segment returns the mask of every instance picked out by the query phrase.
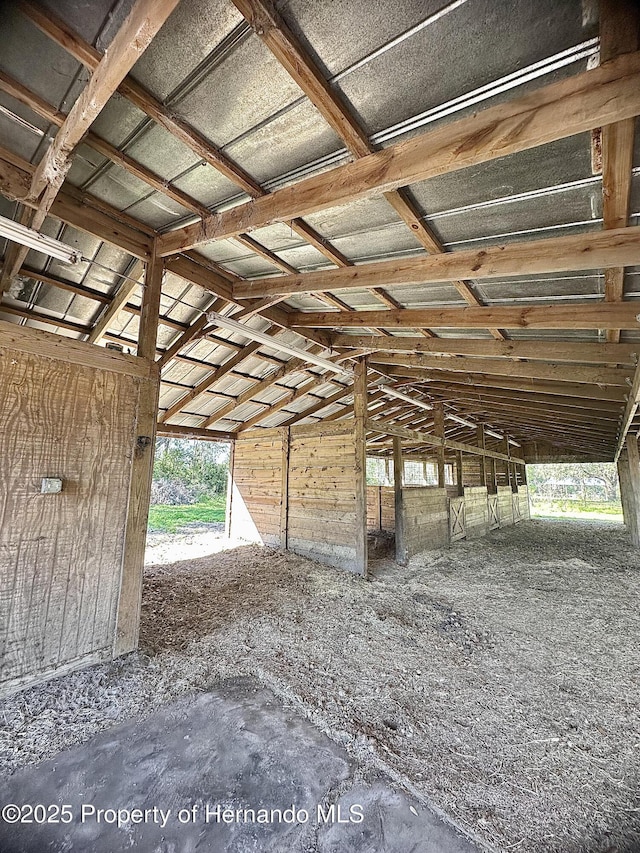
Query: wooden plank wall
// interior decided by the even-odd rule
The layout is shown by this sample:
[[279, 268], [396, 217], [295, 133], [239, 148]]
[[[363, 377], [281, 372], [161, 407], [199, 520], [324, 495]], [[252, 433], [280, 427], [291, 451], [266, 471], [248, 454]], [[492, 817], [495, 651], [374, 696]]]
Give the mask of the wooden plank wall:
[[478, 486], [466, 486], [464, 490], [466, 529], [466, 537], [469, 539], [485, 536], [488, 531], [488, 499], [486, 487]]
[[230, 536], [288, 549], [331, 566], [357, 571], [355, 546], [356, 528], [356, 499], [354, 477], [356, 463], [353, 420], [346, 423], [304, 426], [256, 431], [236, 440], [233, 458], [233, 482], [230, 503]]
[[[85, 366], [71, 363], [63, 345], [59, 346], [61, 358], [39, 354], [36, 350], [55, 352], [59, 337], [25, 329], [7, 333], [0, 348], [0, 447], [2, 492], [0, 496], [0, 692], [5, 693], [56, 674], [112, 656], [123, 553], [127, 507], [141, 377], [121, 372], [130, 366], [124, 358], [113, 362], [118, 370], [96, 369], [95, 362], [109, 365], [110, 355], [76, 342], [69, 342], [69, 351], [83, 347], [95, 351]], [[59, 494], [40, 494], [43, 477], [63, 478], [63, 491]]]
[[474, 487], [481, 485], [481, 467], [483, 463], [483, 457], [469, 454], [463, 452], [462, 459], [463, 483], [465, 487], [470, 486]]
[[235, 538], [259, 542], [278, 547], [281, 543], [280, 517], [283, 497], [283, 430], [269, 428], [249, 437], [236, 439], [234, 448], [232, 488], [230, 500], [230, 535]]
[[513, 493], [511, 487], [507, 485], [499, 485], [497, 489], [498, 499], [498, 506], [500, 527], [508, 526], [513, 524], [513, 514], [512, 497]]
[[317, 560], [325, 564], [352, 571], [361, 571], [356, 564], [356, 501], [354, 475], [356, 463], [353, 422], [345, 424], [333, 424], [291, 427], [288, 482], [287, 547], [294, 552]]
[[371, 531], [378, 530], [383, 530], [389, 532], [393, 532], [395, 528], [395, 504], [394, 491], [393, 487], [383, 486], [367, 486], [367, 529]]
[[442, 547], [449, 543], [448, 499], [446, 489], [434, 487], [404, 487], [402, 491], [402, 503], [404, 522], [404, 543], [408, 560], [414, 554], [428, 549]]
[[530, 506], [528, 489], [528, 485], [520, 485], [518, 488], [518, 494], [520, 506], [520, 511], [522, 519], [528, 520], [531, 517], [530, 512]]

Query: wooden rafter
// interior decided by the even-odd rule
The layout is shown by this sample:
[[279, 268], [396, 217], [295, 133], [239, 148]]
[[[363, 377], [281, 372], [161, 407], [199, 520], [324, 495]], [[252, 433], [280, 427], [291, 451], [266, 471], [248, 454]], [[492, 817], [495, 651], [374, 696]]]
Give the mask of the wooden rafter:
[[[207, 427], [229, 415], [234, 409], [247, 402], [253, 401], [256, 396], [276, 384], [284, 377], [292, 373], [304, 371], [308, 364], [301, 358], [293, 358], [286, 362], [277, 370], [269, 374], [261, 380], [256, 380], [252, 386], [233, 400], [215, 412], [203, 422], [202, 426]], [[310, 380], [297, 388], [289, 389], [292, 395], [291, 399], [283, 401], [283, 406], [292, 401], [302, 387], [310, 388], [336, 381], [334, 377], [320, 376], [313, 374]], [[309, 352], [316, 354], [322, 351], [322, 347], [310, 347]], [[344, 360], [350, 356], [342, 355], [332, 359], [338, 361]], [[283, 387], [283, 393], [288, 394], [288, 390]], [[244, 424], [242, 428], [247, 428], [249, 421]], [[258, 420], [267, 416], [264, 412]], [[273, 410], [278, 410], [274, 408], [279, 404], [274, 404]]]
[[[141, 223], [135, 222], [130, 218], [92, 196], [83, 193], [70, 186], [66, 186], [55, 199], [50, 210], [51, 215], [74, 227], [119, 247], [134, 257], [145, 261], [149, 259], [155, 232]], [[0, 193], [10, 200], [34, 207], [34, 203], [27, 201], [32, 176], [35, 170], [34, 165], [0, 148]]]
[[[462, 329], [498, 327], [508, 329], [522, 328], [533, 329], [598, 329], [606, 327], [635, 330], [640, 328], [637, 306], [631, 303], [600, 303], [584, 302], [580, 303], [545, 306], [505, 306], [452, 308], [442, 309], [434, 308], [381, 311], [362, 311], [339, 315], [339, 327], [367, 327], [380, 326], [388, 329], [397, 328], [455, 328]], [[288, 316], [292, 327], [335, 327], [337, 316], [334, 312], [293, 312]]]
[[102, 338], [122, 309], [124, 309], [129, 299], [135, 291], [142, 276], [144, 267], [141, 261], [136, 261], [133, 267], [128, 274], [128, 278], [124, 280], [119, 289], [106, 310], [99, 318], [93, 327], [86, 340], [91, 343], [99, 343]]
[[[254, 198], [267, 193], [252, 177], [223, 154], [192, 127], [174, 115], [130, 76], [120, 84], [119, 91], [144, 113], [178, 139], [211, 166]], [[103, 55], [83, 40], [58, 18], [28, 0], [19, 3], [23, 13], [45, 33], [90, 70], [94, 71]], [[84, 141], [130, 173], [200, 216], [208, 215], [209, 211], [196, 200], [179, 190], [144, 166], [98, 137], [90, 134]], [[324, 238], [302, 219], [296, 218], [289, 223], [294, 231], [330, 260], [340, 266], [351, 263]], [[0, 78], [11, 89], [5, 89], [50, 121], [60, 124], [64, 119], [63, 115], [15, 81], [11, 81], [6, 75]], [[253, 251], [286, 271], [295, 272], [293, 268], [247, 235], [239, 234], [239, 239]], [[343, 309], [350, 310], [348, 306], [342, 305]]]
[[[40, 229], [61, 187], [71, 163], [71, 155], [126, 75], [146, 49], [157, 32], [180, 0], [137, 0], [112, 41], [107, 52], [97, 65], [89, 81], [77, 99], [33, 173], [27, 200], [36, 204], [29, 223], [36, 231]], [[0, 282], [0, 290], [5, 290], [22, 264], [28, 252], [28, 248], [20, 246], [10, 264], [5, 264]]]
[[160, 418], [160, 422], [165, 423], [182, 410], [187, 405], [206, 391], [216, 382], [232, 371], [243, 361], [248, 358], [263, 345], [256, 342], [250, 342], [238, 352], [225, 361], [218, 367], [211, 366], [211, 373], [199, 382], [189, 391], [168, 409]]
[[316, 176], [304, 180], [221, 214], [212, 215], [200, 223], [175, 230], [161, 238], [161, 254], [170, 255], [209, 241], [231, 237], [277, 221], [283, 221], [464, 168], [558, 140], [607, 124], [640, 114], [640, 54], [634, 53], [622, 56], [604, 65], [549, 85], [503, 104], [492, 107]]

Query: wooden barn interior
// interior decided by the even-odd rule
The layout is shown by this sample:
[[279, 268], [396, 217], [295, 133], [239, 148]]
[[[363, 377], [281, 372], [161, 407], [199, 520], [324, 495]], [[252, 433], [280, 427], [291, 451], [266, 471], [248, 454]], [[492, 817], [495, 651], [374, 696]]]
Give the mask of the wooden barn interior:
[[[230, 442], [229, 533], [368, 579], [371, 537], [392, 533], [399, 567], [426, 550], [492, 535], [494, 530], [529, 523], [526, 464], [568, 461], [617, 461], [627, 529], [640, 546], [640, 414], [640, 176], [638, 4], [629, 0], [260, 0], [18, 0], [2, 4], [0, 26], [0, 471], [2, 498], [0, 541], [1, 690], [4, 695], [134, 651], [138, 648], [145, 541], [156, 435]], [[380, 476], [367, 484], [367, 460]]]

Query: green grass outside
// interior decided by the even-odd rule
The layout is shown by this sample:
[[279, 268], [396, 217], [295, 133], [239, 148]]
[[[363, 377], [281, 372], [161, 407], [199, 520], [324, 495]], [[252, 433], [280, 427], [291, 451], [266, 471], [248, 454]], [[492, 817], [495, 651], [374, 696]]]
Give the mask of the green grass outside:
[[208, 523], [225, 521], [226, 500], [223, 495], [191, 505], [151, 505], [149, 514], [148, 529], [155, 532], [175, 533], [181, 527], [187, 524], [198, 522]]
[[561, 500], [537, 500], [532, 495], [531, 500], [531, 514], [535, 517], [551, 517], [556, 518], [560, 517], [582, 519], [614, 521], [623, 522], [622, 508], [619, 503], [605, 502], [584, 502], [580, 500], [565, 499]]

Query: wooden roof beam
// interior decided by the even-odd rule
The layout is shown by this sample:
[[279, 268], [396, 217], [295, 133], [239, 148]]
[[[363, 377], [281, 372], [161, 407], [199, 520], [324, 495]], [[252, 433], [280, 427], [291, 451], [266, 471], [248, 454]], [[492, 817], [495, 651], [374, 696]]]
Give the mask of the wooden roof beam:
[[445, 357], [422, 355], [377, 353], [370, 358], [372, 367], [379, 364], [432, 370], [437, 376], [437, 371], [450, 371], [473, 375], [477, 373], [566, 382], [584, 383], [594, 385], [617, 385], [629, 388], [633, 375], [633, 371], [605, 367], [570, 365], [549, 362], [544, 364], [502, 359], [471, 358], [463, 356]]
[[514, 462], [521, 465], [525, 464], [524, 459], [513, 455], [508, 456], [504, 454], [474, 445], [470, 445], [424, 432], [418, 432], [384, 422], [367, 419], [366, 427], [368, 431], [398, 436], [417, 443], [439, 447], [444, 447], [451, 450], [458, 450], [475, 455], [479, 455], [501, 460]]
[[[77, 99], [33, 173], [27, 200], [34, 202], [36, 206], [29, 223], [32, 228], [39, 230], [52, 206], [71, 165], [71, 155], [126, 75], [146, 49], [157, 32], [176, 6], [180, 0], [136, 0], [128, 15], [113, 39], [107, 51], [94, 70], [89, 81]], [[0, 282], [0, 291], [5, 290], [22, 264], [29, 248], [20, 246], [10, 264], [5, 264]]]
[[[263, 196], [267, 193], [248, 173], [224, 155], [210, 142], [185, 122], [174, 115], [131, 77], [126, 77], [118, 90], [143, 112], [184, 144], [211, 166], [253, 197]], [[48, 36], [92, 71], [96, 68], [103, 55], [82, 39], [57, 17], [28, 0], [21, 0], [20, 7], [23, 13]], [[115, 163], [200, 216], [209, 215], [209, 211], [188, 195], [164, 183], [160, 177], [104, 141], [90, 134], [86, 141]], [[336, 265], [346, 265], [351, 263], [324, 238], [302, 219], [296, 218], [289, 223], [292, 229]], [[285, 262], [253, 240], [251, 249], [282, 268]], [[31, 107], [43, 109], [48, 105], [34, 95], [31, 99]], [[63, 115], [54, 111], [48, 118], [54, 121], [63, 119]], [[239, 234], [240, 240], [251, 241], [249, 235]], [[17, 88], [13, 96], [24, 95], [24, 86], [21, 93]], [[287, 271], [296, 271], [287, 264]]]
[[[71, 226], [120, 248], [138, 259], [145, 260], [150, 259], [154, 231], [143, 224], [137, 222], [103, 202], [70, 186], [65, 186], [64, 190], [57, 195], [50, 210], [50, 214]], [[35, 203], [27, 201], [27, 197], [35, 167], [21, 158], [4, 149], [0, 149], [0, 193], [10, 200], [33, 207]]]
[[592, 301], [572, 304], [565, 303], [547, 306], [531, 305], [449, 308], [406, 309], [385, 311], [358, 311], [351, 314], [337, 314], [333, 312], [292, 312], [288, 317], [291, 326], [304, 328], [339, 327], [366, 327], [379, 326], [387, 329], [400, 328], [440, 328], [463, 329], [496, 327], [508, 329], [587, 329], [616, 328], [632, 330], [640, 330], [639, 307], [634, 303], [604, 303]]
[[640, 326], [638, 307], [635, 302], [580, 302], [575, 304], [494, 306], [489, 307], [406, 309], [395, 311], [357, 311], [352, 314], [339, 314], [339, 323], [334, 312], [318, 313], [294, 310], [288, 317], [292, 328], [330, 328], [336, 325], [353, 328], [379, 326], [388, 329], [400, 328], [411, 329], [427, 327], [445, 329], [485, 329], [492, 323], [502, 329], [600, 329], [604, 328], [638, 330]]
[[98, 344], [102, 338], [122, 309], [123, 310], [129, 299], [133, 294], [141, 281], [144, 271], [144, 264], [140, 261], [135, 261], [133, 266], [128, 272], [128, 278], [124, 279], [118, 291], [110, 302], [109, 306], [99, 318], [92, 328], [87, 338], [87, 342]]
[[640, 54], [634, 53], [622, 56], [604, 65], [538, 89], [506, 103], [493, 106], [342, 166], [304, 180], [221, 214], [213, 215], [199, 223], [169, 233], [161, 239], [161, 253], [168, 256], [208, 241], [231, 237], [277, 221], [284, 221], [382, 192], [532, 148], [640, 114]]
[[182, 438], [198, 440], [217, 441], [227, 442], [232, 441], [236, 438], [236, 433], [211, 430], [206, 430], [196, 427], [192, 427], [169, 424], [158, 424], [156, 431], [156, 435], [177, 438]]
[[340, 290], [382, 286], [386, 287], [447, 282], [471, 271], [478, 279], [495, 279], [509, 276], [532, 275], [602, 268], [640, 263], [640, 225], [635, 227], [593, 232], [490, 246], [480, 250], [464, 250], [451, 253], [368, 263], [348, 268], [298, 274], [238, 283], [234, 288], [235, 298], [251, 298], [280, 295], [285, 296], [314, 293], [323, 290]]
[[431, 382], [438, 381], [452, 387], [459, 385], [476, 388], [499, 388], [524, 392], [529, 391], [534, 393], [545, 392], [558, 396], [564, 396], [572, 398], [584, 398], [588, 400], [604, 400], [623, 404], [625, 395], [625, 389], [619, 386], [603, 388], [596, 386], [544, 380], [535, 380], [478, 374], [465, 378], [463, 374], [449, 373], [442, 371], [436, 381], [431, 373], [426, 373], [410, 368], [397, 368], [389, 367], [389, 375], [399, 380], [406, 375], [407, 371], [411, 370], [412, 374], [407, 381], [416, 382], [425, 381], [430, 386]]
[[512, 340], [501, 342], [467, 338], [438, 338], [430, 340], [415, 337], [395, 336], [384, 338], [363, 335], [333, 334], [327, 344], [335, 348], [350, 347], [369, 350], [373, 352], [423, 353], [521, 359], [600, 364], [615, 363], [637, 365], [640, 344], [615, 344], [536, 340]]
[[236, 366], [256, 352], [263, 344], [256, 342], [250, 342], [242, 349], [229, 358], [219, 366], [211, 365], [211, 373], [199, 382], [176, 402], [167, 409], [159, 419], [161, 423], [165, 423], [181, 411], [187, 405], [206, 391], [216, 382], [233, 370]]
[[[206, 162], [254, 198], [264, 193], [259, 185], [245, 172], [221, 153], [204, 137], [176, 116], [130, 76], [126, 76], [118, 86], [118, 91], [127, 98], [140, 110], [186, 145]], [[38, 28], [93, 73], [104, 56], [99, 51], [85, 41], [58, 17], [31, 0], [19, 0], [19, 8]]]

